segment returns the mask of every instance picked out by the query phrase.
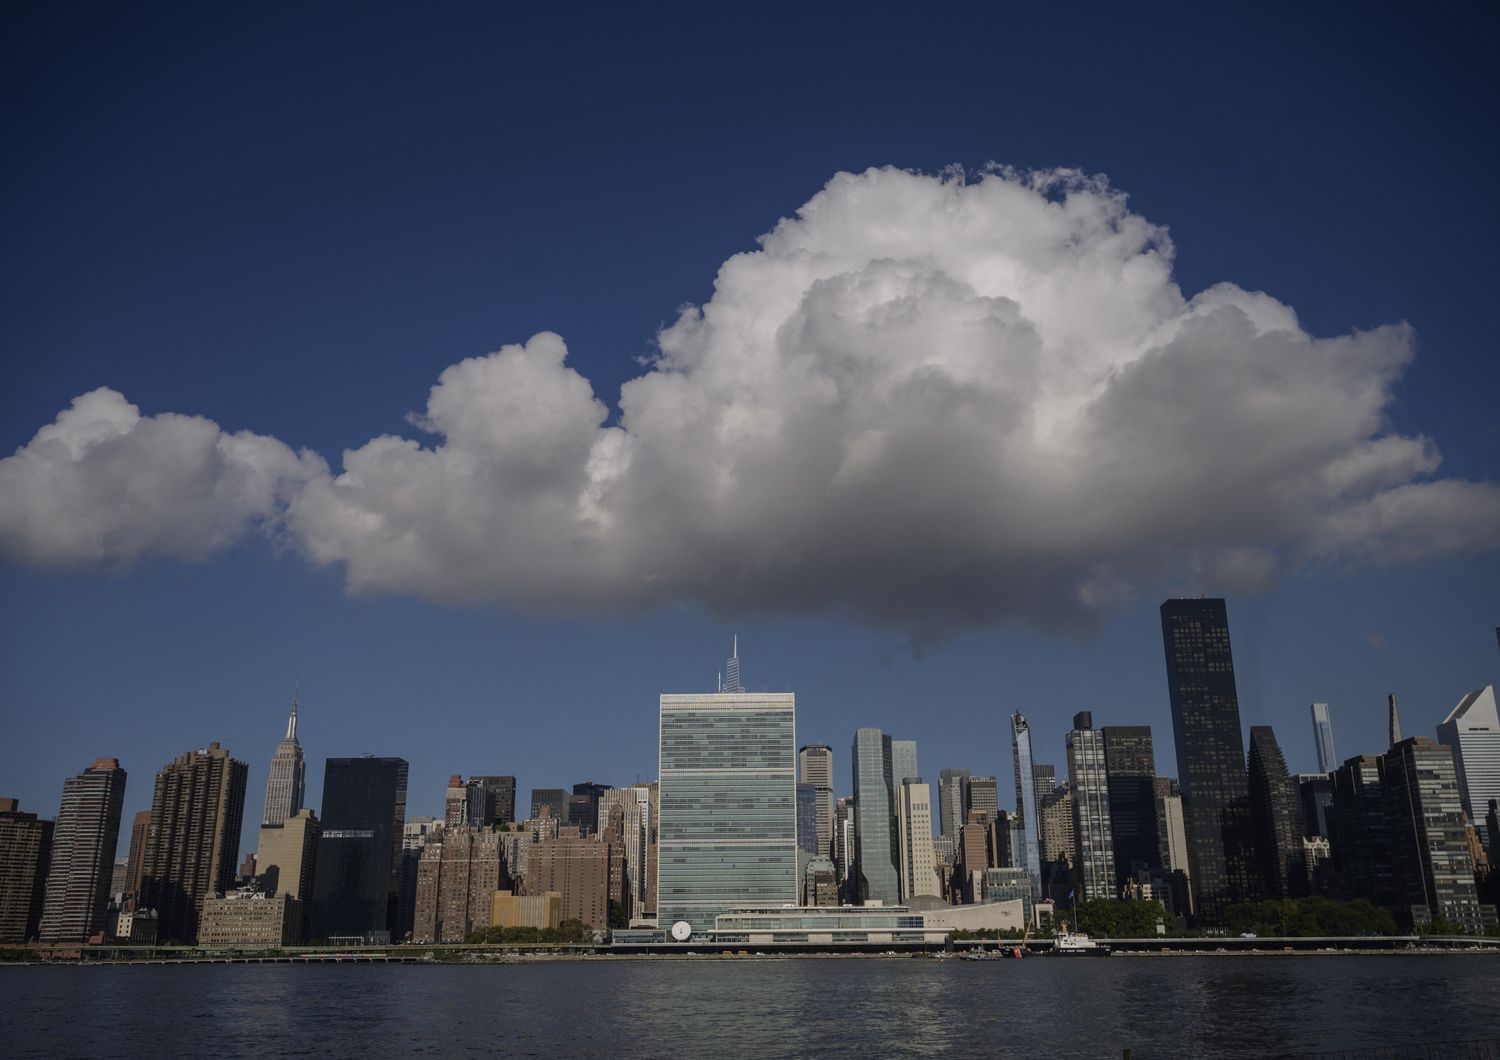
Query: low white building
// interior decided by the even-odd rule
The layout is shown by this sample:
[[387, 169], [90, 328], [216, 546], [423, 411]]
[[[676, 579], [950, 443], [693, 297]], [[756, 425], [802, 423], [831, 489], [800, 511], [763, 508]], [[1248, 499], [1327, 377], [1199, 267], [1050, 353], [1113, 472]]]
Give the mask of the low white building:
[[741, 943], [749, 945], [768, 945], [782, 943], [804, 943], [809, 944], [914, 943], [943, 944], [949, 929], [929, 923], [927, 914], [915, 912], [904, 906], [865, 905], [832, 907], [768, 906], [741, 907], [717, 915], [710, 940], [716, 943]]

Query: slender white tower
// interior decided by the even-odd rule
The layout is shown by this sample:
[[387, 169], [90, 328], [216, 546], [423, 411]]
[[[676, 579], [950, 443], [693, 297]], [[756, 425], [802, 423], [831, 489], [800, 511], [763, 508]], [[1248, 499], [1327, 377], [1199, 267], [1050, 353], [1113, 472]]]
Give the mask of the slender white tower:
[[721, 691], [727, 693], [740, 693], [744, 691], [741, 683], [740, 672], [740, 663], [737, 652], [737, 633], [733, 639], [732, 654], [727, 663]]

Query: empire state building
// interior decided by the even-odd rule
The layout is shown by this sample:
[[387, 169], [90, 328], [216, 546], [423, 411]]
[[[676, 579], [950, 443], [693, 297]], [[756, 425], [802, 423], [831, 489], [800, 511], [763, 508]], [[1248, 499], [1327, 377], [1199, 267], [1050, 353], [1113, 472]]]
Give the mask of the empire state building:
[[298, 697], [295, 693], [285, 737], [278, 745], [271, 763], [264, 807], [263, 825], [279, 825], [296, 814], [303, 807], [305, 765], [303, 752], [297, 738]]

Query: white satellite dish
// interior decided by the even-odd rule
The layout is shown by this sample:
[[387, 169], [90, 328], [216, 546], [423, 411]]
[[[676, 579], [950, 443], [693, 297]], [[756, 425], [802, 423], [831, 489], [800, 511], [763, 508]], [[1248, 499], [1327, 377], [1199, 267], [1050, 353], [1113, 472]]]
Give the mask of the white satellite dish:
[[673, 939], [679, 942], [685, 942], [691, 937], [692, 929], [689, 922], [680, 920], [674, 923], [671, 928], [671, 934]]

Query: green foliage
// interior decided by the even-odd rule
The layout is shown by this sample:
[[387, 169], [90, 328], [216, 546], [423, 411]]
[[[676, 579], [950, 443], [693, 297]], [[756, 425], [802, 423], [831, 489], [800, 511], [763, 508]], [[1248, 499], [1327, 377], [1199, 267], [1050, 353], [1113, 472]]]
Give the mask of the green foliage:
[[528, 927], [510, 928], [491, 927], [474, 931], [465, 936], [464, 943], [474, 945], [531, 944], [585, 944], [593, 941], [593, 929], [579, 920], [566, 920], [557, 928], [540, 929]]
[[622, 904], [615, 901], [609, 902], [608, 925], [609, 929], [619, 929], [628, 928], [629, 922]]
[[1471, 934], [1476, 932], [1467, 931], [1459, 925], [1442, 917], [1436, 917], [1426, 929], [1420, 929], [1417, 933], [1424, 936], [1455, 936]]
[[[1069, 924], [1073, 930], [1104, 938], [1135, 938], [1156, 937], [1158, 920], [1171, 922], [1160, 903], [1147, 900], [1094, 899], [1078, 904], [1076, 911], [1076, 924]], [[1059, 920], [1074, 920], [1073, 910], [1059, 908], [1056, 914]]]
[[1363, 899], [1344, 901], [1323, 897], [1309, 897], [1300, 899], [1274, 900], [1230, 905], [1226, 911], [1227, 925], [1231, 932], [1241, 934], [1248, 932], [1269, 937], [1358, 936], [1399, 934], [1392, 913]]

